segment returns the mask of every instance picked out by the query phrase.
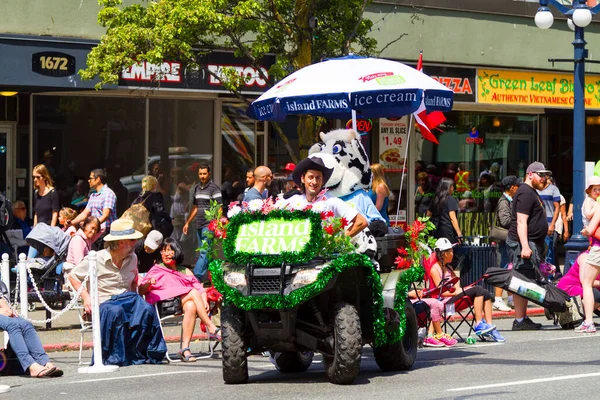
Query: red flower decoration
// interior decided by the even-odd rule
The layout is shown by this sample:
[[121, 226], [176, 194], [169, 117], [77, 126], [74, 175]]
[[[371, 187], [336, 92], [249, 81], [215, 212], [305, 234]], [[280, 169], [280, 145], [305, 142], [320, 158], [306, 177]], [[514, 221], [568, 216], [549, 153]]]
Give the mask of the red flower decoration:
[[332, 211], [324, 211], [319, 215], [321, 215], [321, 219], [324, 220], [328, 218], [330, 218], [334, 217], [334, 212]]
[[341, 220], [342, 229], [343, 228], [345, 228], [348, 224], [348, 222], [346, 218], [342, 217]]
[[420, 221], [419, 220], [415, 220], [412, 225], [412, 230], [416, 232], [417, 234], [421, 232], [425, 229], [426, 225]]
[[213, 220], [209, 223], [208, 228], [211, 232], [215, 232], [217, 228], [218, 222], [217, 220]]
[[408, 256], [408, 251], [407, 253], [406, 249], [402, 248], [399, 248], [397, 249], [400, 256], [404, 257]]
[[410, 260], [404, 257], [398, 256], [395, 261], [396, 265], [398, 269], [406, 269], [411, 267], [411, 263]]
[[417, 252], [417, 245], [415, 241], [411, 241], [410, 243], [410, 247], [413, 252]]
[[335, 232], [334, 227], [331, 225], [329, 225], [324, 228], [325, 232], [329, 234], [329, 235], [333, 235]]

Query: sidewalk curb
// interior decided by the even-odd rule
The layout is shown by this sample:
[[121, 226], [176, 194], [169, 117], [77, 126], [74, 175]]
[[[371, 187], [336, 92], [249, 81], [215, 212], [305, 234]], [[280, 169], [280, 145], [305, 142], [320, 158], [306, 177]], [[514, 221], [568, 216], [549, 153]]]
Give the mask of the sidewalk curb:
[[[46, 352], [75, 351], [79, 350], [79, 342], [74, 342], [72, 343], [48, 344], [43, 346]], [[493, 311], [493, 319], [503, 319], [514, 318], [515, 312], [512, 310], [507, 312], [499, 311]], [[535, 308], [530, 308], [526, 311], [528, 316], [535, 316], [544, 315], [544, 308], [540, 307]], [[167, 336], [164, 340], [168, 343], [180, 343], [180, 336]], [[204, 333], [193, 335], [192, 340], [206, 340], [208, 336]], [[83, 342], [83, 349], [88, 350], [93, 348], [93, 342]], [[454, 316], [449, 319], [453, 321], [460, 319], [460, 316]], [[471, 317], [467, 319], [473, 319]]]
[[[44, 350], [47, 352], [74, 351], [79, 351], [80, 344], [77, 342], [73, 342], [71, 343], [51, 344], [43, 345]], [[168, 343], [180, 343], [180, 336], [167, 336], [164, 340]], [[204, 333], [200, 334], [196, 334], [192, 336], [192, 341], [199, 340], [207, 340], [208, 336]], [[83, 342], [82, 350], [88, 350], [93, 348], [93, 342]]]

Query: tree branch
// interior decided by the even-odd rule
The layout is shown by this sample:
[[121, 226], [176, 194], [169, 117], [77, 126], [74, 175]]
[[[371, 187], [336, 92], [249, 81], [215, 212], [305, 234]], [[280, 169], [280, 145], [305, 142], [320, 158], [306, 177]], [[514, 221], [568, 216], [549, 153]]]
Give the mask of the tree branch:
[[356, 36], [357, 31], [359, 27], [363, 20], [364, 11], [369, 0], [364, 0], [360, 11], [360, 15], [352, 31], [346, 36], [346, 40], [344, 41], [343, 52], [346, 56], [349, 52], [350, 45], [353, 41]]
[[400, 36], [386, 44], [378, 53], [378, 55], [381, 55], [388, 47], [402, 39], [403, 37], [408, 35], [408, 33], [404, 33], [400, 35]]

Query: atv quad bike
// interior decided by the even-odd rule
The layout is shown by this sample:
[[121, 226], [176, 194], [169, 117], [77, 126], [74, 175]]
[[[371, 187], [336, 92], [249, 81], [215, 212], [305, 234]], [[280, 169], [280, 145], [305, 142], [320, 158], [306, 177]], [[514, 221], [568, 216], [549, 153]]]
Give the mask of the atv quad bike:
[[223, 245], [225, 261], [217, 260], [210, 263], [214, 286], [225, 296], [222, 316], [223, 378], [227, 384], [245, 383], [248, 379], [248, 355], [270, 351], [277, 369], [283, 373], [300, 372], [309, 369], [315, 352], [322, 353], [326, 375], [333, 384], [352, 384], [359, 372], [363, 344], [371, 344], [377, 364], [383, 370], [406, 370], [412, 366], [417, 353], [417, 326], [414, 310], [406, 298], [409, 285], [423, 276], [420, 267], [379, 274], [367, 256], [353, 253], [324, 258], [316, 257], [323, 235], [320, 214], [310, 211], [275, 210], [266, 215], [259, 212], [237, 214], [231, 218]]

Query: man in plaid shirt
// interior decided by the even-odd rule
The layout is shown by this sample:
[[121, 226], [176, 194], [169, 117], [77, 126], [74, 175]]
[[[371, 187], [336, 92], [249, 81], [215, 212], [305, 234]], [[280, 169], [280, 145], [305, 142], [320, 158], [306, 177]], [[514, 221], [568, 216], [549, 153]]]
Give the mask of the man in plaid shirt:
[[91, 189], [95, 189], [95, 193], [91, 194], [85, 210], [79, 214], [76, 218], [71, 221], [67, 221], [67, 225], [71, 224], [77, 226], [90, 215], [98, 218], [101, 225], [101, 237], [110, 230], [110, 224], [117, 219], [116, 210], [116, 202], [117, 198], [114, 192], [107, 185], [106, 172], [102, 169], [95, 169], [90, 172], [90, 176], [88, 180]]
[[[221, 189], [210, 178], [210, 166], [206, 164], [199, 165], [198, 174], [200, 181], [189, 194], [192, 196], [194, 206], [183, 228], [183, 233], [188, 235], [189, 224], [196, 218], [196, 224], [198, 240], [198, 246], [201, 247], [203, 242], [209, 240], [207, 239], [209, 221], [207, 221], [205, 211], [209, 209], [211, 200], [217, 201], [218, 204], [222, 204], [222, 198]], [[206, 277], [208, 269], [208, 259], [206, 255], [206, 251], [202, 250], [196, 263], [194, 269], [194, 274], [200, 282]]]

